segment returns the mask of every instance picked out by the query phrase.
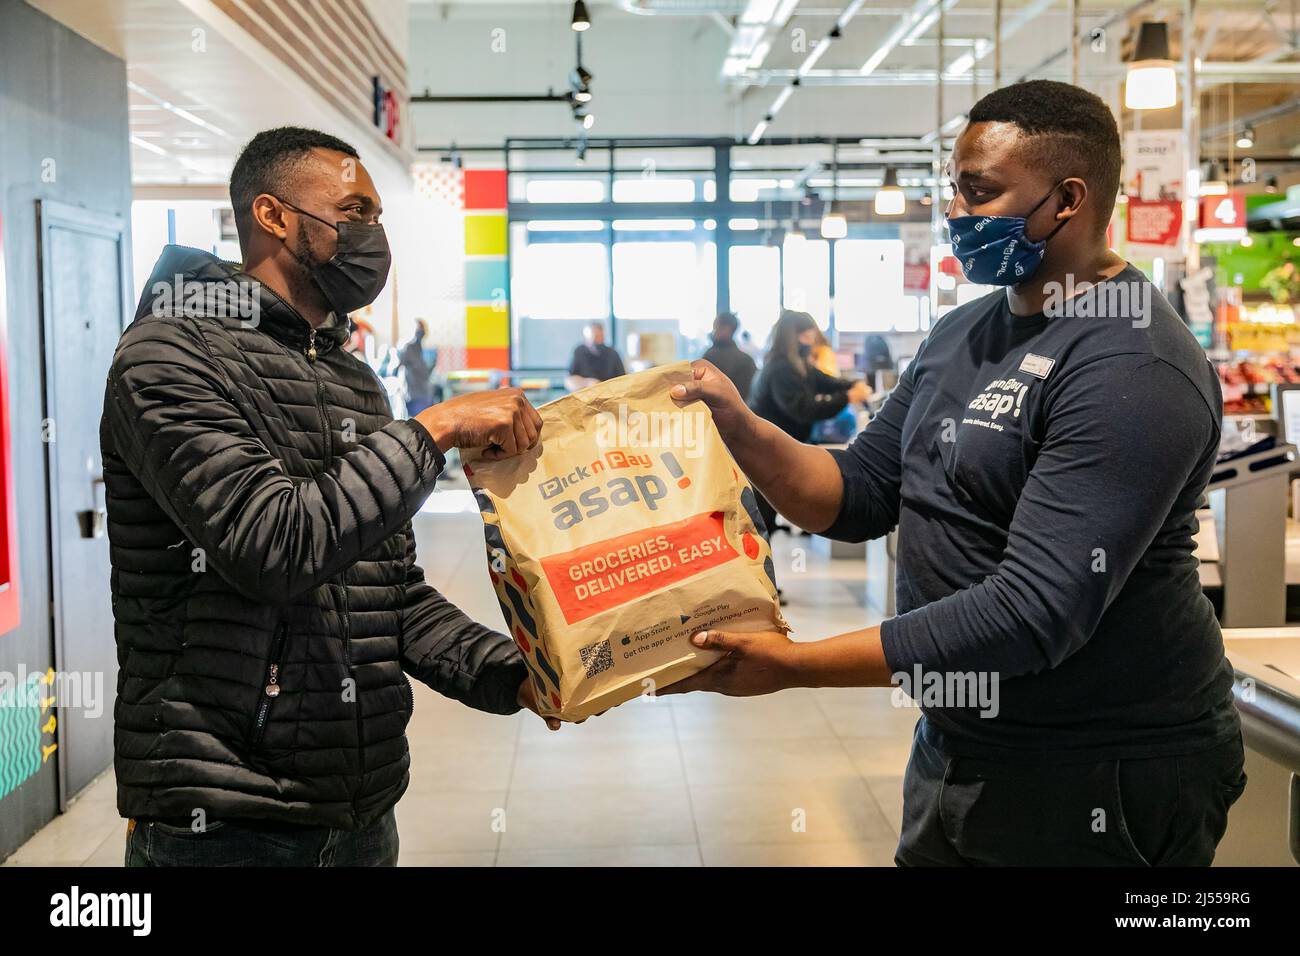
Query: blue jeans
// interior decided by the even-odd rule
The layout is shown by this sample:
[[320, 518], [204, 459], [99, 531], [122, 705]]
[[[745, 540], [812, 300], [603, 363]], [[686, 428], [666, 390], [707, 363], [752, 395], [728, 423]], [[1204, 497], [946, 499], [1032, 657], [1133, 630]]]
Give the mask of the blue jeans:
[[352, 831], [321, 827], [272, 827], [262, 823], [246, 825], [236, 821], [213, 821], [203, 832], [154, 821], [132, 821], [128, 826], [125, 865], [129, 867], [285, 866], [310, 867], [395, 866], [398, 858], [399, 842], [394, 810], [390, 810], [363, 830]]

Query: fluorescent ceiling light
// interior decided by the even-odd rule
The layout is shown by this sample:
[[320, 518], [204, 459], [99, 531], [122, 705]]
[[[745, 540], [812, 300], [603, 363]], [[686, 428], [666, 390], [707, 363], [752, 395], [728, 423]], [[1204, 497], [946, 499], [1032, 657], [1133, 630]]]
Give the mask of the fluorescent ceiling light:
[[170, 154], [167, 151], [155, 144], [146, 141], [135, 135], [129, 137], [130, 143], [138, 147], [159, 155], [166, 156]]
[[695, 229], [695, 221], [691, 219], [652, 219], [646, 220], [624, 219], [613, 220], [612, 226], [615, 231], [688, 231]]

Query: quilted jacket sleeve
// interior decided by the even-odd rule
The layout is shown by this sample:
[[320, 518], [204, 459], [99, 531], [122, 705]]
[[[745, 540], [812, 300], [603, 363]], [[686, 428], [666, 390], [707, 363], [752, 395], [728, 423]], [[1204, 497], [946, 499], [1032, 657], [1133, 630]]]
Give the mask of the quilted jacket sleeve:
[[393, 422], [362, 440], [355, 449], [334, 459], [329, 469], [309, 480], [291, 478], [250, 427], [205, 342], [191, 323], [175, 320], [139, 321], [123, 335], [109, 373], [105, 414], [121, 458], [192, 543], [204, 550], [208, 564], [244, 596], [270, 604], [285, 604], [323, 583], [403, 526], [431, 491], [445, 461], [425, 429], [411, 421]]
[[474, 622], [425, 581], [425, 574], [416, 563], [414, 536], [407, 527], [406, 595], [402, 613], [401, 654], [403, 670], [444, 695], [479, 710], [500, 714], [511, 714], [520, 709], [517, 700], [518, 689], [527, 676], [526, 666], [514, 643], [509, 637]]

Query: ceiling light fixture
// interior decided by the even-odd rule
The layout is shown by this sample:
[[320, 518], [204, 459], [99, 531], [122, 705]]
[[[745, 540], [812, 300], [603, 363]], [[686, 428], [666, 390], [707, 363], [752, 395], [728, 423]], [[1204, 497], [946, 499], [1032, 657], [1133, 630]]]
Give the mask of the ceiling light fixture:
[[592, 24], [584, 0], [577, 0], [574, 4], [571, 22], [572, 29], [577, 32], [582, 32], [588, 30]]
[[877, 215], [884, 216], [902, 215], [906, 209], [906, 197], [902, 188], [898, 186], [896, 170], [890, 168], [885, 171], [883, 184], [874, 197], [874, 210]]
[[1145, 110], [1169, 108], [1175, 105], [1177, 100], [1177, 80], [1170, 52], [1167, 23], [1147, 21], [1140, 24], [1134, 54], [1129, 66], [1125, 82], [1125, 107], [1134, 110]]

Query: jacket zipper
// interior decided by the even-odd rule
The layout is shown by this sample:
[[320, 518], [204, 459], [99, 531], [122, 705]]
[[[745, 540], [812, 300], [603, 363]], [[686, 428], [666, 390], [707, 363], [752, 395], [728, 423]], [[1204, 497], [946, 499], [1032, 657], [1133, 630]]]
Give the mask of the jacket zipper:
[[280, 670], [287, 638], [288, 625], [282, 622], [278, 627], [267, 670], [266, 681], [257, 712], [252, 743], [255, 747], [260, 744], [264, 735], [272, 702], [280, 694], [282, 687], [280, 683]]
[[363, 736], [363, 726], [361, 704], [351, 654], [351, 627], [347, 577], [346, 569], [340, 576], [341, 627], [342, 631], [344, 660], [348, 674], [353, 680], [353, 686], [359, 696], [354, 702], [358, 747], [358, 756], [360, 777], [364, 778], [366, 771], [365, 746]]
[[[324, 383], [313, 367], [312, 372], [316, 382], [316, 406], [324, 443], [324, 468], [328, 468], [332, 464], [333, 452], [332, 432], [326, 407], [326, 397]], [[308, 342], [305, 355], [310, 365], [316, 361], [318, 354], [315, 343], [317, 333], [315, 328], [310, 328], [308, 336]]]
[[[344, 661], [348, 674], [353, 680], [356, 688], [354, 671], [351, 656], [350, 612], [348, 599], [347, 570], [341, 574], [339, 587], [341, 610], [340, 619], [342, 632]], [[328, 416], [324, 383], [313, 367], [312, 371], [316, 381], [316, 405], [324, 442], [324, 468], [329, 468], [333, 459], [333, 438]], [[365, 753], [360, 702], [355, 701], [360, 777], [365, 778]], [[310, 328], [305, 353], [309, 365], [316, 361], [318, 354], [315, 343], [317, 333], [315, 328]]]

